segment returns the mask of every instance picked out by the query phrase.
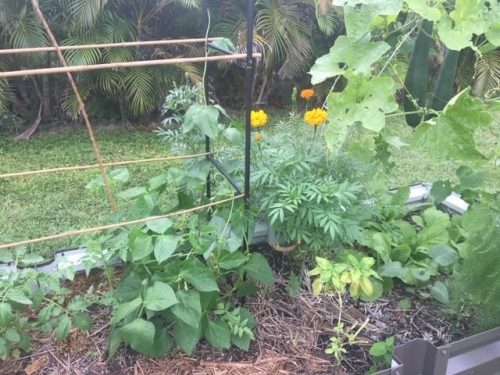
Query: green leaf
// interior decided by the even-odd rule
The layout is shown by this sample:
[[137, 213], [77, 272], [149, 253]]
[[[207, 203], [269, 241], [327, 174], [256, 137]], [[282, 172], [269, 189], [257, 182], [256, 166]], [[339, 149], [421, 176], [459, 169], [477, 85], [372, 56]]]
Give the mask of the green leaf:
[[177, 248], [179, 241], [179, 237], [175, 235], [164, 235], [162, 236], [158, 236], [155, 241], [154, 250], [154, 254], [157, 261], [161, 263], [168, 259], [174, 253]]
[[72, 324], [71, 320], [67, 315], [63, 315], [60, 319], [55, 330], [57, 339], [60, 340], [65, 340], [69, 334]]
[[246, 263], [247, 259], [247, 257], [242, 253], [238, 251], [232, 253], [226, 252], [219, 258], [217, 264], [221, 269], [228, 270], [236, 269]]
[[185, 353], [189, 355], [193, 354], [193, 352], [201, 337], [201, 332], [199, 327], [193, 327], [179, 320], [174, 323], [174, 333], [175, 341], [180, 349]]
[[224, 132], [224, 137], [231, 142], [236, 145], [242, 145], [244, 140], [244, 139], [243, 135], [241, 131], [235, 128], [227, 128]]
[[204, 292], [219, 291], [217, 283], [210, 269], [206, 266], [197, 258], [194, 257], [189, 259], [182, 264], [181, 271], [179, 276], [186, 281], [192, 285], [198, 290]]
[[369, 351], [370, 356], [375, 357], [379, 357], [384, 356], [387, 352], [387, 347], [385, 341], [381, 342], [377, 342], [373, 344]]
[[155, 340], [155, 336], [156, 330], [154, 324], [150, 322], [140, 318], [136, 318], [135, 320], [121, 328], [120, 332], [123, 339], [125, 339], [132, 349], [144, 354], [149, 354], [153, 346]]
[[421, 215], [424, 222], [424, 228], [418, 232], [417, 238], [418, 240], [418, 246], [428, 248], [434, 245], [446, 244], [449, 240], [449, 237], [447, 229], [449, 225], [450, 221], [449, 215], [434, 208], [429, 208]]
[[191, 355], [196, 347], [201, 337], [200, 328], [189, 325], [178, 319], [174, 324], [174, 336], [177, 344], [180, 349], [186, 354]]
[[6, 327], [7, 326], [11, 323], [14, 318], [14, 316], [12, 312], [12, 307], [9, 303], [3, 302], [1, 303], [0, 304], [0, 326]]
[[109, 337], [109, 349], [108, 358], [111, 359], [116, 353], [123, 340], [122, 337], [120, 329], [114, 328], [112, 328]]
[[406, 310], [411, 309], [412, 304], [411, 300], [407, 298], [402, 298], [398, 303], [399, 308]]
[[430, 193], [434, 200], [436, 204], [439, 204], [445, 200], [453, 191], [450, 181], [448, 180], [444, 181], [440, 180], [433, 183]]
[[121, 199], [128, 200], [132, 200], [137, 198], [145, 194], [147, 194], [147, 189], [144, 187], [134, 187], [119, 193], [118, 195]]
[[167, 174], [161, 174], [159, 175], [154, 177], [148, 180], [148, 191], [155, 191], [163, 189], [166, 185], [168, 181], [168, 179]]
[[91, 329], [93, 323], [91, 318], [88, 313], [80, 312], [76, 314], [75, 315], [73, 321], [73, 322], [77, 328], [78, 327], [81, 331], [87, 331]]
[[183, 291], [185, 290], [179, 290], [176, 294], [179, 303], [172, 306], [171, 311], [176, 317], [179, 320], [190, 326], [195, 327], [199, 327], [202, 314], [202, 311], [200, 299], [200, 295], [197, 291], [191, 290]]
[[119, 169], [115, 169], [111, 171], [109, 175], [111, 179], [117, 182], [124, 183], [128, 182], [130, 178], [129, 170], [126, 168], [121, 168]]
[[344, 6], [344, 20], [346, 27], [348, 37], [354, 40], [358, 40], [370, 31], [371, 26], [374, 20], [378, 16], [386, 16], [398, 14], [403, 4], [403, 0], [333, 0], [333, 6]]
[[381, 266], [378, 270], [378, 272], [380, 276], [392, 278], [396, 277], [402, 279], [404, 276], [404, 269], [401, 263], [399, 262], [391, 262]]
[[164, 234], [172, 225], [173, 224], [171, 220], [167, 218], [163, 218], [165, 219], [161, 219], [152, 221], [146, 223], [147, 228], [155, 233], [160, 234]]
[[414, 12], [426, 19], [435, 22], [440, 20], [441, 16], [441, 11], [438, 5], [428, 5], [429, 0], [405, 0], [409, 8]]
[[379, 233], [379, 232], [372, 235], [372, 244], [373, 250], [375, 250], [379, 256], [380, 256], [384, 263], [389, 263], [391, 260], [391, 255], [392, 241], [390, 235], [387, 233]]
[[198, 104], [193, 104], [188, 110], [185, 115], [185, 121], [184, 119], [183, 130], [185, 134], [190, 131], [194, 128], [198, 129], [202, 134], [207, 136], [211, 138], [215, 138], [218, 134], [218, 128], [219, 110], [212, 106], [206, 106]]
[[30, 305], [33, 303], [22, 290], [18, 289], [12, 289], [8, 291], [6, 295], [6, 299], [11, 301], [14, 302], [25, 305]]
[[20, 336], [18, 331], [11, 327], [10, 326], [4, 333], [4, 338], [10, 342], [14, 343], [18, 343], [20, 340]]
[[235, 53], [237, 52], [236, 48], [231, 40], [227, 38], [220, 38], [210, 43], [210, 44], [226, 49]]
[[245, 265], [243, 269], [254, 279], [262, 282], [266, 284], [271, 284], [275, 282], [275, 279], [271, 268], [268, 263], [266, 258], [261, 254], [255, 253], [251, 255], [249, 261]]
[[483, 183], [485, 179], [485, 173], [480, 171], [475, 171], [471, 168], [467, 166], [460, 166], [457, 170], [456, 174], [460, 181], [460, 190], [474, 189], [480, 187]]
[[169, 307], [178, 303], [177, 299], [173, 290], [168, 284], [158, 281], [156, 281], [153, 285], [147, 288], [144, 300], [144, 306], [148, 309], [154, 311], [160, 311], [168, 309]]
[[431, 294], [431, 296], [437, 300], [438, 301], [444, 304], [448, 304], [450, 302], [448, 289], [445, 284], [440, 281], [436, 281], [430, 290]]
[[173, 341], [166, 328], [158, 329], [157, 328], [155, 336], [154, 344], [151, 350], [148, 354], [153, 357], [158, 358], [163, 357], [171, 348], [173, 344]]
[[458, 51], [466, 47], [471, 47], [473, 44], [472, 40], [474, 35], [479, 35], [483, 34], [489, 30], [491, 25], [498, 22], [498, 15], [500, 11], [500, 6], [493, 1], [489, 3], [492, 8], [491, 11], [483, 0], [458, 0], [454, 1], [455, 9], [448, 14], [444, 12], [443, 16], [438, 24], [438, 34], [441, 39], [449, 49]]
[[[367, 40], [362, 40], [354, 41], [345, 36], [339, 36], [336, 40], [334, 45], [328, 54], [318, 58], [309, 73], [312, 77], [311, 82], [314, 85], [318, 84], [331, 77], [344, 74], [345, 70], [348, 69], [355, 74], [370, 74], [372, 65], [382, 57], [391, 47], [385, 42], [374, 42]], [[340, 64], [346, 64], [341, 69]]]
[[349, 131], [349, 127], [358, 121], [366, 129], [376, 132], [380, 132], [385, 127], [385, 114], [396, 111], [398, 106], [395, 100], [396, 85], [390, 77], [375, 77], [368, 79], [359, 75], [349, 76], [349, 81], [347, 86], [342, 93], [334, 92], [328, 96], [329, 119], [325, 136], [328, 146], [333, 152], [337, 152], [345, 141]]
[[205, 336], [207, 339], [214, 347], [224, 349], [229, 349], [231, 345], [231, 334], [230, 329], [227, 323], [221, 319], [218, 319], [214, 321], [209, 321], [205, 331]]
[[150, 255], [153, 251], [153, 241], [152, 236], [146, 234], [139, 230], [135, 231], [132, 231], [129, 236], [130, 243], [130, 247], [133, 261], [141, 260], [145, 258]]
[[244, 333], [241, 337], [237, 335], [231, 335], [231, 342], [236, 346], [241, 349], [245, 351], [248, 351], [250, 347], [251, 341], [251, 337], [245, 334]]
[[134, 299], [140, 296], [142, 292], [143, 287], [142, 280], [137, 274], [133, 273], [123, 279], [120, 284], [116, 292], [117, 298], [121, 300], [126, 300], [126, 301]]
[[139, 309], [142, 305], [142, 297], [138, 297], [133, 300], [119, 305], [113, 315], [111, 320], [111, 324], [116, 325], [121, 321], [137, 315]]
[[469, 89], [466, 89], [455, 96], [447, 105], [444, 109], [441, 115], [418, 126], [413, 137], [412, 142], [413, 147], [425, 149], [434, 159], [439, 160], [448, 159], [462, 161], [484, 161], [485, 158], [476, 148], [474, 137], [475, 132], [482, 127], [489, 125], [492, 119], [481, 101], [469, 95]]
[[445, 267], [449, 266], [455, 263], [458, 259], [458, 254], [453, 248], [448, 245], [437, 245], [430, 248], [428, 252], [429, 257], [435, 262], [439, 265]]

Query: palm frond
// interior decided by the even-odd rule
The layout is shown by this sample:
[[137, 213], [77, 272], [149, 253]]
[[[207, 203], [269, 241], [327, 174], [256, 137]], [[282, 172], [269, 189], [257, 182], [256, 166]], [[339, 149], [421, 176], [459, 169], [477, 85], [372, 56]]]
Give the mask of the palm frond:
[[68, 13], [70, 18], [73, 22], [75, 27], [90, 27], [94, 25], [100, 13], [104, 8], [108, 0], [64, 0], [66, 7]]
[[154, 69], [150, 68], [136, 68], [134, 69], [130, 69], [125, 71], [123, 80], [126, 91], [126, 98], [132, 114], [139, 115], [147, 113], [154, 110], [158, 100], [157, 89], [155, 78]]
[[490, 97], [500, 95], [500, 48], [499, 48], [481, 56], [476, 62], [475, 67], [475, 78], [472, 87], [472, 93], [477, 96], [482, 97]]

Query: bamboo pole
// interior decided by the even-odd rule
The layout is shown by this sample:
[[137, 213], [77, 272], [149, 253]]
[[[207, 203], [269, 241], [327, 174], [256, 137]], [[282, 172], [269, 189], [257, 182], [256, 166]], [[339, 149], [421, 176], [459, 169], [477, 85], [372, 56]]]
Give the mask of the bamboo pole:
[[[2, 174], [0, 174], [0, 179], [11, 178], [24, 177], [36, 175], [54, 173], [63, 172], [84, 170], [100, 168], [102, 166], [99, 164], [94, 164], [90, 165], [84, 165], [64, 167], [37, 170]], [[102, 164], [103, 167], [107, 167], [129, 165], [148, 163], [155, 162], [161, 162], [178, 160], [191, 159], [204, 156], [208, 156], [210, 153], [198, 153], [200, 154], [184, 155], [172, 157], [166, 157], [145, 159], [126, 161], [111, 162]]]
[[121, 227], [150, 222], [182, 215], [198, 211], [236, 200], [245, 196], [242, 194], [239, 195], [189, 209], [178, 211], [164, 215], [152, 216], [146, 218], [112, 224], [97, 227], [81, 229], [33, 239], [4, 244], [0, 244], [0, 250], [10, 248], [27, 245], [34, 244], [51, 240], [73, 237], [85, 234], [100, 232], [106, 230], [119, 228]]
[[[33, 69], [14, 71], [4, 72], [0, 72], [0, 79], [49, 74], [53, 74], [83, 72], [110, 69], [151, 66], [169, 65], [204, 62], [239, 60], [244, 60], [247, 56], [244, 54], [236, 54], [232, 55], [227, 55], [203, 57], [181, 58], [166, 59], [111, 63], [87, 65], [70, 66], [63, 64], [63, 67]], [[256, 53], [253, 57], [257, 58], [261, 57], [261, 54]]]
[[[60, 51], [83, 50], [93, 49], [112, 48], [137, 47], [172, 45], [192, 44], [199, 43], [204, 43], [206, 38], [194, 38], [192, 39], [176, 39], [166, 40], [144, 41], [124, 42], [116, 43], [98, 44], [76, 45], [65, 45], [59, 46]], [[56, 48], [48, 46], [46, 47], [20, 48], [18, 49], [0, 49], [0, 55], [23, 54], [47, 52], [57, 52]], [[209, 41], [216, 41], [223, 38], [218, 37], [208, 38]]]
[[[97, 161], [100, 166], [100, 169], [109, 203], [113, 211], [117, 209], [113, 198], [113, 194], [110, 185], [109, 178], [103, 165], [104, 161], [99, 147], [96, 141], [91, 123], [83, 100], [80, 94], [74, 79], [70, 72], [66, 72], [67, 77], [73, 90], [79, 105], [80, 114], [81, 113], [88, 131], [89, 137], [91, 141]], [[67, 68], [67, 63], [62, 53], [59, 48], [57, 41], [39, 7], [39, 0], [32, 0], [32, 5], [35, 12], [42, 24], [55, 50], [62, 65]]]

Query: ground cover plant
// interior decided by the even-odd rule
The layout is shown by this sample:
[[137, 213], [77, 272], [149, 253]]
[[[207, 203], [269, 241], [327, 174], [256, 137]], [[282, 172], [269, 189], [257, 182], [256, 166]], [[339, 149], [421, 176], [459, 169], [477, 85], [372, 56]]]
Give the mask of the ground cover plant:
[[[0, 356], [17, 358], [30, 350], [29, 338], [53, 333], [60, 340], [72, 339], [95, 324], [100, 324], [86, 339], [102, 333], [96, 360], [84, 355], [84, 366], [142, 371], [140, 363], [154, 364], [135, 353], [181, 362], [181, 351], [202, 366], [210, 358], [250, 359], [242, 367], [249, 373], [288, 371], [299, 373], [363, 373], [382, 368], [389, 362], [395, 336], [402, 340], [420, 337], [442, 345], [470, 332], [498, 326], [498, 293], [496, 263], [499, 242], [498, 135], [498, 88], [489, 84], [461, 87], [456, 67], [462, 49], [475, 51], [478, 62], [498, 47], [498, 5], [485, 1], [448, 3], [394, 0], [381, 2], [334, 2], [336, 14], [344, 18], [345, 34], [336, 38], [330, 52], [317, 59], [310, 71], [311, 84], [292, 90], [290, 113], [277, 116], [263, 106], [252, 110], [252, 197], [250, 210], [231, 198], [235, 191], [203, 158], [189, 161], [132, 181], [133, 170], [117, 169], [110, 172], [118, 196], [124, 203], [111, 220], [132, 220], [230, 198], [216, 209], [142, 223], [103, 233], [86, 241], [88, 253], [84, 261], [88, 275], [97, 266], [98, 293], [90, 280], [74, 294], [60, 278], [76, 279], [71, 269], [49, 276], [30, 269], [4, 276], [0, 289]], [[200, 87], [185, 83], [168, 92], [163, 109], [164, 121], [154, 136], [174, 154], [204, 150], [205, 136], [219, 143], [217, 157], [238, 182], [242, 182], [243, 137], [240, 122]], [[424, 176], [432, 185], [428, 202], [407, 206], [409, 191], [405, 184]], [[272, 235], [269, 252], [250, 248], [252, 231], [257, 222], [266, 223]], [[470, 204], [464, 216], [450, 215], [441, 204], [455, 190]], [[26, 264], [37, 263], [42, 257], [23, 248], [2, 253], [3, 261]], [[88, 179], [88, 194], [102, 195], [100, 179]], [[436, 73], [430, 75], [427, 63], [434, 55], [442, 58]], [[322, 99], [317, 84], [332, 88]], [[212, 182], [211, 198], [206, 198], [206, 179]]]

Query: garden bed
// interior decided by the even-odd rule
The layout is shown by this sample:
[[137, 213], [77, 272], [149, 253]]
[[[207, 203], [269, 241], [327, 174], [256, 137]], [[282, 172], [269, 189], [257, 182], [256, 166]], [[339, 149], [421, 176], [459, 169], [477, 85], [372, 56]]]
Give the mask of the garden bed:
[[[323, 295], [313, 296], [307, 275], [300, 290], [293, 290], [284, 271], [291, 268], [290, 257], [273, 253], [273, 267], [277, 275], [275, 284], [268, 290], [246, 299], [245, 304], [256, 318], [255, 339], [248, 352], [238, 350], [220, 351], [202, 342], [191, 357], [174, 350], [164, 358], [148, 358], [123, 346], [111, 360], [107, 359], [110, 313], [106, 307], [99, 307], [90, 311], [94, 324], [89, 332], [72, 331], [67, 342], [59, 342], [53, 337], [33, 336], [33, 352], [18, 359], [4, 361], [0, 366], [0, 373], [5, 374], [230, 374], [364, 374], [370, 366], [371, 362], [368, 352], [372, 343], [394, 334], [404, 342], [416, 338], [423, 338], [437, 345], [451, 342], [464, 336], [468, 330], [463, 326], [455, 326], [443, 318], [443, 309], [431, 299], [418, 299], [399, 288], [374, 303], [362, 303], [349, 299], [344, 300], [343, 319], [348, 327], [355, 323], [361, 324], [368, 318], [368, 323], [358, 338], [361, 343], [355, 346], [348, 346], [346, 356], [339, 367], [333, 357], [323, 352], [334, 334], [333, 327], [337, 321], [339, 305], [335, 298]], [[98, 294], [105, 292], [107, 287], [104, 275], [97, 270], [92, 272], [89, 278], [79, 275], [71, 285], [75, 295], [85, 292], [92, 285]], [[402, 309], [397, 302], [408, 296], [413, 297], [410, 308]]]

